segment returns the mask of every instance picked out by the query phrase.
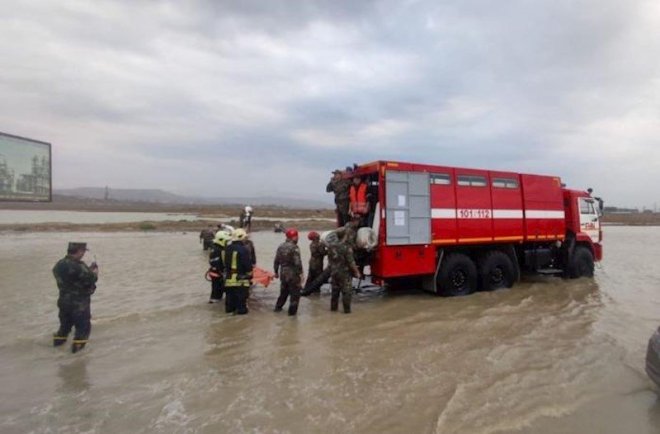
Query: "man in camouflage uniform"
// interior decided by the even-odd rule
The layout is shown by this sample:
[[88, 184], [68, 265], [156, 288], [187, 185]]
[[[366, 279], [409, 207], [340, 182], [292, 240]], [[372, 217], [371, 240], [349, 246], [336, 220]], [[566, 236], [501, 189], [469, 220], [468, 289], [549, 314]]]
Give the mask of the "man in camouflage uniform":
[[301, 295], [306, 296], [314, 292], [320, 292], [320, 286], [318, 285], [314, 286], [314, 282], [323, 272], [323, 266], [324, 258], [327, 254], [327, 250], [324, 244], [320, 243], [320, 237], [318, 233], [313, 231], [308, 234], [308, 239], [311, 240], [310, 249], [311, 257], [310, 255], [308, 274], [304, 289]]
[[200, 232], [199, 238], [202, 243], [202, 247], [204, 251], [208, 250], [208, 249], [212, 248], [214, 238], [215, 234], [211, 225], [207, 225], [209, 226]]
[[356, 249], [357, 232], [359, 227], [360, 220], [360, 216], [353, 216], [344, 226], [336, 230], [338, 236], [345, 242], [354, 250]]
[[340, 292], [342, 295], [342, 300], [344, 313], [351, 313], [352, 283], [352, 276], [359, 278], [360, 273], [354, 259], [353, 251], [345, 235], [341, 242], [330, 243], [328, 250], [328, 256], [331, 273], [331, 285], [332, 289], [331, 298], [331, 311], [337, 311]]
[[59, 291], [58, 305], [59, 311], [60, 328], [53, 336], [53, 346], [59, 346], [65, 343], [72, 328], [75, 327], [75, 333], [71, 349], [74, 354], [85, 347], [91, 330], [91, 313], [90, 309], [91, 295], [95, 292], [98, 275], [98, 267], [94, 261], [89, 267], [81, 260], [86, 251], [86, 243], [76, 243], [72, 242], [68, 244], [67, 255], [56, 263], [52, 271], [57, 283]]
[[341, 170], [335, 170], [333, 173], [333, 177], [327, 185], [326, 190], [328, 193], [333, 192], [335, 196], [335, 199], [337, 219], [338, 226], [344, 226], [349, 220], [349, 203], [350, 205], [349, 189], [351, 185], [350, 179], [343, 178]]
[[290, 316], [296, 315], [301, 292], [301, 284], [303, 271], [299, 248], [297, 247], [298, 237], [298, 233], [296, 229], [288, 229], [286, 232], [286, 241], [278, 247], [274, 263], [275, 278], [280, 278], [281, 283], [279, 296], [276, 303], [275, 312], [280, 312], [288, 297], [290, 296], [288, 312]]

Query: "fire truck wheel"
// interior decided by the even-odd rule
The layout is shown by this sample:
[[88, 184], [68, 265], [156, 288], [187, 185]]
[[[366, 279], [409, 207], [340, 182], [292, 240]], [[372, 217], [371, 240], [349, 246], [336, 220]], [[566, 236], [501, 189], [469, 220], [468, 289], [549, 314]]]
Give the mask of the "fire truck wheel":
[[494, 250], [487, 253], [479, 262], [479, 275], [481, 288], [485, 291], [490, 291], [502, 288], [508, 288], [512, 287], [515, 279], [515, 270], [512, 262], [508, 255], [501, 251]]
[[589, 277], [593, 277], [594, 273], [594, 260], [591, 252], [586, 246], [577, 246], [574, 252], [569, 265], [569, 278]]
[[476, 265], [467, 255], [459, 253], [453, 253], [448, 255], [442, 263], [437, 282], [441, 294], [447, 296], [460, 296], [467, 295], [475, 291], [477, 287], [477, 272]]

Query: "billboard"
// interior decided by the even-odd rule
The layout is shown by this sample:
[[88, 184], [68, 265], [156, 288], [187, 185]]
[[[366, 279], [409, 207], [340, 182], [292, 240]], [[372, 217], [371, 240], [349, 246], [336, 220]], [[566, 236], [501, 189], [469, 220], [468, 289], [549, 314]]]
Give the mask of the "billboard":
[[7, 134], [0, 132], [0, 201], [26, 201], [31, 202], [52, 200], [52, 182], [51, 145], [48, 143]]

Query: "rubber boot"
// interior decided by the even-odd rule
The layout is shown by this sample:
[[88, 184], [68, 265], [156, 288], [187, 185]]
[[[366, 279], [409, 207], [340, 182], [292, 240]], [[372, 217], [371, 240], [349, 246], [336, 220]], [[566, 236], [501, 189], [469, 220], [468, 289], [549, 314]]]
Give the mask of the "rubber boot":
[[344, 313], [347, 314], [351, 313], [351, 307], [350, 303], [344, 302], [343, 301], [343, 305]]
[[86, 344], [86, 342], [77, 342], [75, 340], [71, 347], [71, 351], [72, 353], [76, 353], [84, 348]]
[[331, 301], [331, 311], [337, 311], [338, 309], [338, 299], [332, 298]]
[[288, 315], [291, 316], [295, 316], [297, 313], [298, 308], [298, 304], [290, 304], [288, 310]]
[[56, 347], [60, 346], [66, 343], [67, 339], [67, 337], [66, 336], [62, 336], [57, 333], [56, 332], [53, 336], [53, 346]]

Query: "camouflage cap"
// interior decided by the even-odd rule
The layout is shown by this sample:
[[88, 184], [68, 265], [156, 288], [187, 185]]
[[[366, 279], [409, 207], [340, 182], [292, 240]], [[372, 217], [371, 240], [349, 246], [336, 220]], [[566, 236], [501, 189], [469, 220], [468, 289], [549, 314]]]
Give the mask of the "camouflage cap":
[[85, 242], [69, 242], [68, 245], [68, 251], [78, 251], [81, 249], [86, 250], [84, 251], [88, 250]]

